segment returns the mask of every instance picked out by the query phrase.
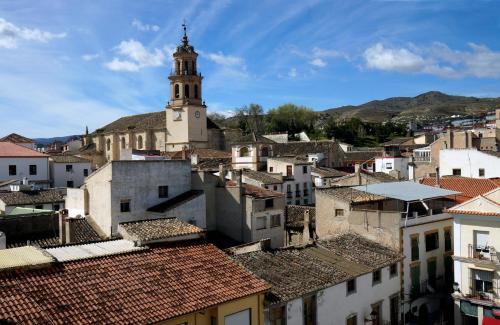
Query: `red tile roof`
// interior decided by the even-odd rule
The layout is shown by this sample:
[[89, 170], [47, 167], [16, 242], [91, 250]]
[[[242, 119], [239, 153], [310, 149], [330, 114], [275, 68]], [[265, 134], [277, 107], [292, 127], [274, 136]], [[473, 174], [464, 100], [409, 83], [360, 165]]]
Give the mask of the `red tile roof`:
[[[457, 191], [462, 193], [461, 195], [457, 195], [449, 198], [453, 199], [459, 203], [464, 202], [472, 198], [486, 193], [500, 186], [500, 183], [498, 179], [475, 178], [471, 178], [458, 176], [445, 176], [440, 178], [440, 187], [446, 189]], [[422, 184], [430, 186], [436, 186], [436, 182], [435, 178], [425, 178], [421, 180]]]
[[12, 133], [0, 139], [0, 141], [6, 141], [14, 143], [34, 143], [34, 141], [21, 135], [14, 133]]
[[6, 142], [0, 141], [0, 157], [50, 157], [47, 155], [39, 152], [13, 143], [5, 141]]
[[[197, 154], [199, 159], [222, 158], [231, 158], [231, 152], [222, 151], [218, 150], [211, 149], [197, 148], [186, 150], [184, 154], [189, 158], [192, 154]], [[175, 152], [165, 152], [162, 154], [173, 159], [183, 159], [183, 151], [177, 151]]]
[[47, 268], [27, 270], [18, 270], [12, 273], [4, 274], [0, 277], [0, 319], [10, 319], [13, 323], [34, 324], [46, 323], [61, 324], [122, 324], [129, 323], [140, 324], [153, 323], [201, 310], [226, 302], [266, 291], [270, 288], [268, 284], [233, 261], [224, 253], [211, 244], [199, 244], [188, 242], [171, 246], [159, 246], [144, 251], [57, 264]]
[[[256, 186], [244, 183], [242, 185], [244, 190], [244, 194], [256, 198], [268, 198], [279, 197], [284, 196], [284, 194], [280, 192], [270, 190]], [[225, 185], [229, 187], [233, 187], [237, 186], [236, 182], [234, 181], [227, 181]]]

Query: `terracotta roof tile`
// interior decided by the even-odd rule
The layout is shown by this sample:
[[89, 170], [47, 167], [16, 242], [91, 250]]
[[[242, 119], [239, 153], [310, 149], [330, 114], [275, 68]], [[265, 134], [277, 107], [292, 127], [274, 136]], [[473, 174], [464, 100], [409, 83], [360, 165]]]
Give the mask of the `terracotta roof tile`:
[[[266, 198], [281, 197], [285, 195], [283, 193], [270, 190], [256, 186], [244, 183], [242, 186], [244, 189], [244, 194], [256, 198]], [[237, 186], [236, 182], [234, 181], [227, 181], [225, 186], [233, 187]]]
[[58, 163], [90, 163], [90, 161], [84, 158], [72, 155], [52, 155], [50, 158], [53, 162]]
[[0, 141], [0, 157], [50, 157], [47, 155], [39, 152], [11, 142], [4, 141]]
[[0, 276], [0, 310], [2, 319], [10, 319], [16, 323], [123, 324], [127, 323], [142, 324], [158, 322], [208, 308], [229, 301], [264, 292], [269, 289], [269, 285], [240, 266], [211, 244], [192, 243], [160, 246], [144, 251], [57, 264], [48, 268], [20, 271]]
[[[446, 189], [457, 191], [463, 193], [460, 195], [449, 197], [460, 203], [464, 202], [472, 198], [486, 193], [500, 186], [500, 182], [497, 180], [492, 180], [484, 178], [472, 178], [457, 176], [444, 176], [440, 178], [440, 187]], [[432, 186], [436, 186], [436, 178], [425, 178], [421, 180], [421, 184]]]

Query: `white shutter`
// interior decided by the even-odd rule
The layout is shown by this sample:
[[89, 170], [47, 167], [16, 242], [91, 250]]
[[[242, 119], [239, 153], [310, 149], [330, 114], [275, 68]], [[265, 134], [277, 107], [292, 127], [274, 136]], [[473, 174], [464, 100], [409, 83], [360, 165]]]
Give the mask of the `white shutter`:
[[251, 324], [250, 319], [251, 315], [250, 314], [250, 309], [248, 309], [229, 315], [224, 317], [224, 324], [227, 325], [249, 325]]
[[478, 248], [482, 249], [488, 246], [489, 242], [489, 232], [485, 231], [474, 231], [474, 237], [475, 247]]

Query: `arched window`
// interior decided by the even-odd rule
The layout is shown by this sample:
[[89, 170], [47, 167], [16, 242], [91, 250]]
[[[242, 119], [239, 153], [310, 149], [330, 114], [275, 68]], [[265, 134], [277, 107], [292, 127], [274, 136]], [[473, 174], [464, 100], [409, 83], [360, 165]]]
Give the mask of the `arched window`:
[[179, 98], [180, 96], [180, 92], [179, 85], [177, 84], [175, 84], [174, 88], [175, 98]]
[[194, 86], [194, 98], [198, 99], [199, 96], [198, 91], [198, 86], [196, 83]]
[[107, 151], [110, 151], [111, 149], [111, 140], [109, 139], [107, 139], [106, 144]]
[[186, 98], [190, 98], [189, 90], [189, 86], [187, 83], [184, 87], [184, 97]]
[[186, 61], [184, 61], [184, 74], [187, 75], [189, 70], [188, 67], [188, 62]]
[[125, 149], [126, 145], [126, 141], [124, 137], [122, 138], [121, 139], [121, 148], [124, 149]]
[[247, 147], [244, 147], [240, 149], [239, 154], [240, 157], [248, 157], [249, 155], [249, 151]]
[[143, 140], [142, 136], [138, 136], [138, 146], [137, 144], [138, 149], [143, 149]]
[[194, 60], [192, 63], [193, 74], [196, 74], [196, 63]]
[[264, 157], [268, 157], [269, 155], [269, 148], [267, 147], [263, 147], [261, 150], [261, 156]]
[[181, 70], [180, 65], [180, 61], [176, 61], [176, 74], [180, 74]]

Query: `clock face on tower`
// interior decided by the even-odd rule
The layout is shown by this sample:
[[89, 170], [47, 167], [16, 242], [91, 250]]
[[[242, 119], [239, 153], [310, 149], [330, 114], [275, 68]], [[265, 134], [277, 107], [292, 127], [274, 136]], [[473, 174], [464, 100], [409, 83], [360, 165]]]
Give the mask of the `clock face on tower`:
[[195, 112], [195, 117], [198, 118], [200, 117], [200, 112], [198, 111]]

